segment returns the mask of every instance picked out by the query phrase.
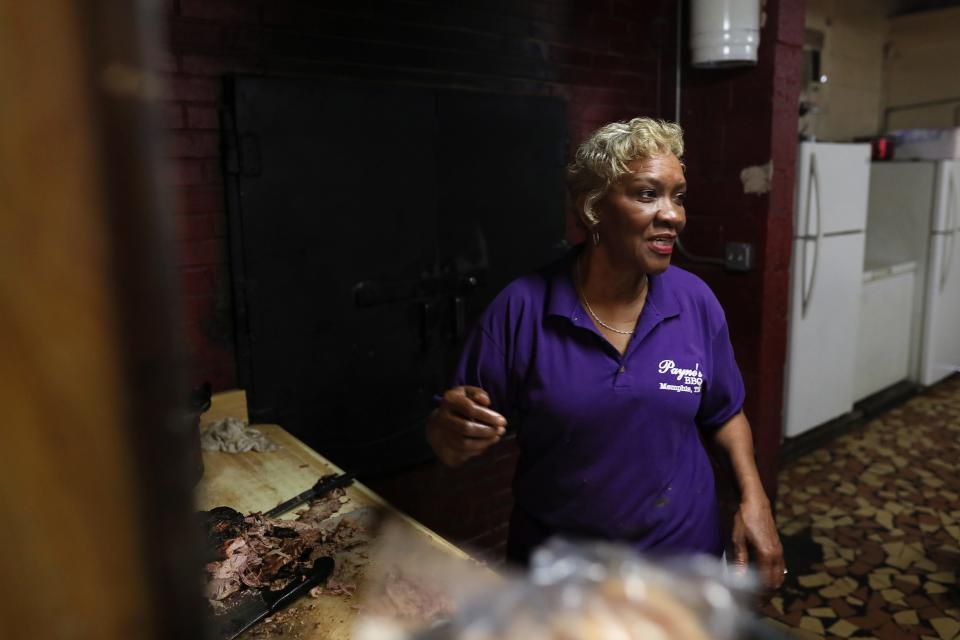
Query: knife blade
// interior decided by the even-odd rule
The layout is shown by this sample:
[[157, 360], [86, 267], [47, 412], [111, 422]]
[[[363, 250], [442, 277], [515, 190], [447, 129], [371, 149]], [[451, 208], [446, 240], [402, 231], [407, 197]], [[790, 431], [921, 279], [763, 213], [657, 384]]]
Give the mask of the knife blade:
[[265, 513], [264, 515], [269, 518], [275, 518], [289, 511], [299, 505], [310, 500], [323, 495], [336, 488], [348, 486], [353, 483], [354, 477], [350, 472], [338, 475], [334, 474], [323, 476], [317, 481], [313, 487], [279, 504]]
[[295, 583], [276, 591], [264, 591], [216, 616], [213, 621], [213, 637], [219, 640], [233, 640], [260, 621], [283, 608], [303, 595], [311, 589], [324, 583], [333, 571], [335, 564], [331, 557], [323, 557], [315, 561], [311, 571], [303, 582]]

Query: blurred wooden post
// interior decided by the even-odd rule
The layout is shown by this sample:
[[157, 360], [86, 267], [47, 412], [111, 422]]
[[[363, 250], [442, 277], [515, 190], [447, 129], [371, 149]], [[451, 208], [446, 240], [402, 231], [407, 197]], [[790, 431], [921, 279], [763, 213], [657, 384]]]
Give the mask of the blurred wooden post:
[[195, 435], [177, 419], [179, 352], [172, 321], [176, 312], [165, 211], [156, 184], [159, 178], [151, 103], [159, 91], [142, 67], [161, 21], [143, 12], [152, 2], [0, 1], [0, 406], [3, 410], [0, 443], [0, 578], [4, 585], [0, 606], [0, 638], [73, 639], [201, 638], [198, 590], [188, 522], [191, 486], [183, 439]]

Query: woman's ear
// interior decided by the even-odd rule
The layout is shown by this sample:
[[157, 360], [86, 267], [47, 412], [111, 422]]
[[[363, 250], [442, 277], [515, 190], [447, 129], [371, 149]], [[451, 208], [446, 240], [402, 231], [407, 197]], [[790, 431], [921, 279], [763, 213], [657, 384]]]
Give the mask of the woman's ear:
[[586, 211], [587, 201], [587, 192], [582, 192], [574, 199], [574, 208], [578, 221], [584, 228], [589, 230], [591, 228], [596, 224], [594, 220], [591, 220]]

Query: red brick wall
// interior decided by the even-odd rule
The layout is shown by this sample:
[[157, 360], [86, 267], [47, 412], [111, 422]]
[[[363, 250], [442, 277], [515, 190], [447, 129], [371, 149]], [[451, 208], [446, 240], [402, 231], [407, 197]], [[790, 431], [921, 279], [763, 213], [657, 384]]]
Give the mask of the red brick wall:
[[[695, 254], [721, 257], [724, 241], [750, 241], [757, 250], [757, 268], [749, 273], [731, 273], [714, 269], [694, 268], [716, 292], [726, 311], [737, 358], [747, 386], [746, 412], [753, 425], [760, 466], [769, 493], [774, 496], [779, 450], [787, 324], [797, 130], [805, 4], [802, 0], [766, 2], [766, 23], [762, 31], [757, 66], [722, 71], [685, 69], [682, 85], [682, 126], [686, 129], [688, 180], [692, 186], [688, 201], [688, 229], [683, 240]], [[744, 194], [739, 176], [742, 168], [773, 162], [772, 191], [762, 195]]]
[[[279, 75], [338, 76], [563, 97], [567, 100], [571, 141], [577, 142], [599, 124], [640, 114], [673, 118], [676, 17], [674, 0], [517, 0], [318, 2], [314, 0], [167, 0], [169, 54], [161, 62], [167, 86], [164, 107], [177, 209], [179, 265], [186, 301], [185, 333], [190, 353], [189, 372], [194, 381], [211, 380], [218, 389], [236, 386], [218, 125], [221, 77], [230, 71]], [[761, 250], [760, 270], [743, 277], [703, 271], [730, 312], [735, 346], [748, 382], [749, 412], [760, 429], [765, 456], [775, 460], [779, 423], [784, 332], [786, 258], [789, 254], [789, 197], [795, 124], [789, 78], [800, 73], [792, 39], [803, 24], [800, 0], [767, 1], [770, 18], [764, 31], [760, 65], [756, 69], [689, 74], [683, 102], [683, 125], [687, 127], [692, 190], [692, 241], [713, 236], [714, 242], [701, 250], [716, 253], [715, 238], [750, 240]], [[506, 517], [511, 506], [508, 484], [515, 456], [513, 445], [506, 442], [499, 451], [456, 471], [426, 468], [375, 486], [391, 500], [442, 533], [496, 554], [503, 550]], [[762, 163], [774, 156], [778, 185], [771, 197], [742, 196], [738, 176], [741, 165]], [[718, 129], [726, 136], [718, 146]]]

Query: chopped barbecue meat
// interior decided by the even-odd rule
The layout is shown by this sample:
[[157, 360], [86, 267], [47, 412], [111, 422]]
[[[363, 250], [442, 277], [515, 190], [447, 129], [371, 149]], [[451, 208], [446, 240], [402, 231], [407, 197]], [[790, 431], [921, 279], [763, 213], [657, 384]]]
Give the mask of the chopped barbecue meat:
[[358, 586], [351, 584], [345, 584], [339, 581], [335, 578], [329, 578], [325, 586], [313, 588], [310, 592], [310, 596], [315, 598], [322, 594], [326, 594], [338, 596], [341, 595], [351, 599], [354, 596]]
[[260, 586], [250, 576], [252, 571], [262, 561], [255, 556], [246, 541], [241, 537], [229, 542], [224, 550], [226, 556], [223, 561], [208, 563], [207, 570], [212, 580], [208, 582], [206, 594], [209, 599], [222, 600], [240, 590], [241, 583], [250, 586]]
[[343, 505], [345, 497], [345, 490], [342, 488], [336, 488], [324, 496], [311, 502], [306, 509], [298, 513], [297, 522], [305, 524], [319, 524], [337, 512]]
[[[325, 556], [332, 556], [342, 550], [351, 548], [370, 540], [370, 529], [376, 520], [370, 509], [359, 509], [343, 515], [334, 515], [343, 505], [344, 489], [336, 489], [326, 496], [313, 502], [294, 520], [269, 519], [258, 513], [244, 516], [231, 509], [221, 507], [201, 514], [213, 560], [206, 564], [207, 582], [205, 594], [213, 610], [219, 610], [230, 599], [250, 589], [280, 589], [309, 572], [315, 559]], [[351, 597], [355, 587], [334, 581], [323, 592]]]
[[244, 516], [232, 508], [222, 506], [197, 514], [201, 519], [204, 526], [207, 531], [223, 531], [230, 527], [234, 528], [239, 527], [243, 520]]
[[224, 546], [227, 542], [240, 536], [244, 526], [244, 516], [238, 512], [228, 507], [218, 507], [208, 511], [198, 513], [203, 533], [207, 542], [205, 550], [204, 561], [212, 561], [222, 559]]
[[397, 569], [386, 573], [368, 608], [371, 612], [401, 620], [424, 622], [451, 615], [453, 604], [446, 594], [419, 579], [405, 575]]

